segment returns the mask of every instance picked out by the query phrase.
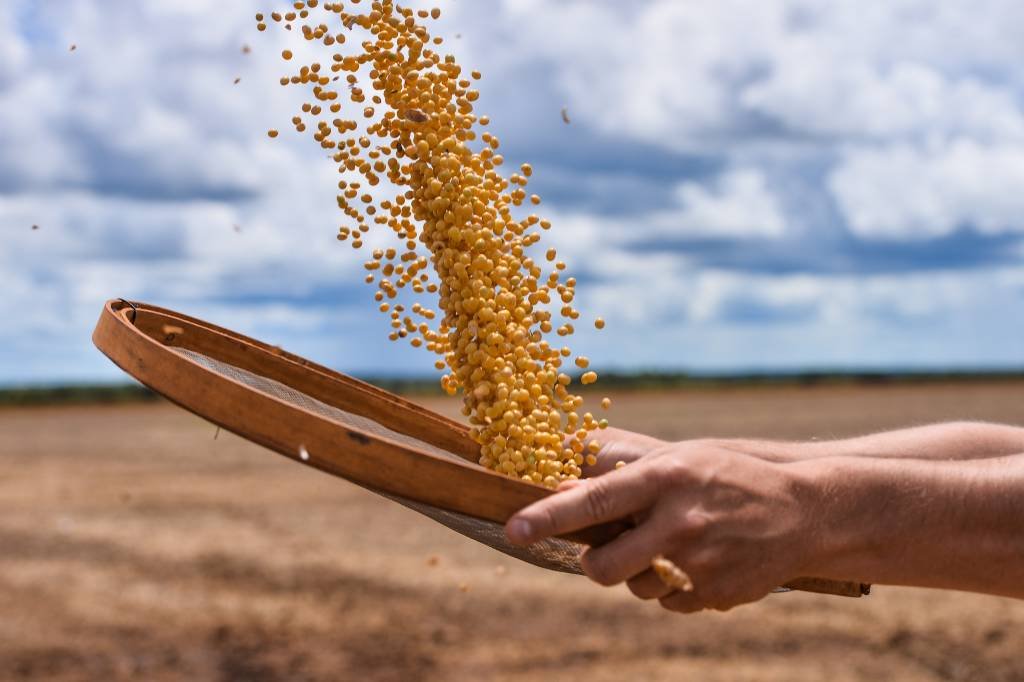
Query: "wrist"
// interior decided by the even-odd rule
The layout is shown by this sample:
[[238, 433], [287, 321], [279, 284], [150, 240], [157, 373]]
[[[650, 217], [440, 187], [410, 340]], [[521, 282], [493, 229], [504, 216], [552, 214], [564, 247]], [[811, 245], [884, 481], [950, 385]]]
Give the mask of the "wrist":
[[807, 497], [805, 511], [807, 540], [803, 560], [805, 574], [844, 580], [867, 580], [882, 559], [883, 548], [893, 546], [894, 538], [890, 536], [897, 529], [886, 512], [888, 474], [880, 470], [886, 465], [876, 460], [840, 456], [812, 458], [793, 463], [789, 466], [802, 481]]

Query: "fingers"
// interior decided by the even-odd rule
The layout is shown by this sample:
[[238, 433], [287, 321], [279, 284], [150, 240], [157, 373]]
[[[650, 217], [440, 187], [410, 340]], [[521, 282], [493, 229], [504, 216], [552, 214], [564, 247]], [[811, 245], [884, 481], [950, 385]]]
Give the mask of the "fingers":
[[578, 530], [602, 523], [624, 518], [651, 505], [657, 493], [656, 486], [642, 467], [628, 467], [618, 472], [584, 481], [557, 494], [548, 496], [515, 514], [506, 525], [506, 535], [512, 543], [521, 546], [531, 544], [545, 538]]
[[[671, 506], [656, 504], [646, 513], [634, 515], [636, 527], [601, 546], [588, 548], [581, 557], [581, 566], [588, 577], [602, 585], [613, 585], [631, 578], [654, 567], [651, 561], [666, 552], [676, 554], [687, 551], [702, 535], [706, 521], [701, 515], [689, 513], [681, 514]], [[683, 579], [689, 579], [684, 573]]]
[[673, 592], [673, 588], [665, 584], [653, 569], [648, 569], [630, 578], [627, 582], [627, 586], [634, 596], [644, 600], [659, 599], [667, 596]]
[[613, 427], [610, 427], [602, 430], [593, 432], [593, 438], [604, 444], [615, 445], [618, 454], [635, 457], [641, 456], [647, 452], [665, 446], [669, 442], [643, 434]]
[[610, 542], [599, 547], [590, 547], [583, 552], [580, 559], [580, 565], [586, 575], [599, 584], [609, 586], [622, 582], [650, 568], [652, 557], [660, 551], [665, 535], [664, 529], [652, 520], [632, 530], [626, 531]]
[[589, 479], [614, 470], [615, 462], [622, 461], [628, 464], [669, 444], [665, 441], [638, 433], [610, 427], [594, 434], [593, 439], [601, 443], [602, 447], [597, 456], [597, 464], [584, 467], [585, 474]]
[[[724, 570], [700, 575], [694, 580], [695, 586], [692, 591], [674, 590], [670, 594], [658, 597], [660, 604], [665, 609], [682, 613], [690, 613], [702, 610], [728, 611], [740, 605], [757, 601], [770, 594], [772, 588], [750, 582], [749, 571], [740, 571]], [[645, 583], [640, 589], [653, 588]]]
[[583, 483], [578, 479], [570, 479], [562, 482], [557, 486], [556, 491], [559, 492], [563, 492], [571, 489]]
[[659, 602], [663, 608], [680, 613], [692, 613], [702, 611], [707, 607], [696, 592], [690, 592], [672, 591], [667, 595], [659, 598]]

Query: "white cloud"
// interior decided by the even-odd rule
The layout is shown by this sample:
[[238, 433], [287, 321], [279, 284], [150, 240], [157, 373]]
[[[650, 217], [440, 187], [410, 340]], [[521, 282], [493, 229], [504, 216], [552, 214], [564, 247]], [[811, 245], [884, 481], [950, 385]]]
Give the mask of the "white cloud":
[[755, 169], [741, 168], [731, 170], [717, 179], [715, 186], [710, 187], [694, 182], [683, 182], [676, 189], [675, 195], [682, 206], [677, 213], [659, 215], [657, 223], [665, 232], [679, 235], [727, 238], [758, 237], [779, 237], [786, 231], [785, 218], [777, 199], [769, 189], [763, 173]]
[[750, 109], [777, 119], [795, 133], [839, 137], [879, 139], [932, 139], [936, 136], [968, 134], [987, 140], [1024, 140], [1024, 117], [1011, 92], [984, 84], [975, 78], [949, 78], [928, 64], [901, 61], [891, 65], [872, 64], [864, 60], [850, 62], [819, 59], [819, 45], [798, 46], [784, 52], [771, 76], [743, 91], [741, 101]]
[[[629, 264], [634, 256], [626, 251], [626, 245], [639, 238], [742, 240], [747, 238], [774, 239], [787, 233], [786, 218], [777, 196], [772, 192], [764, 175], [758, 169], [736, 168], [725, 171], [708, 184], [686, 181], [677, 184], [672, 193], [674, 205], [668, 209], [634, 209], [628, 217], [607, 217], [585, 212], [547, 211], [554, 226], [544, 239], [573, 258], [592, 265], [597, 258], [606, 268], [610, 261]], [[679, 256], [672, 256], [674, 262], [680, 264]]]
[[507, 0], [500, 8], [509, 25], [520, 27], [514, 35], [528, 44], [515, 52], [525, 57], [542, 57], [554, 67], [556, 82], [565, 90], [570, 108], [582, 121], [605, 132], [681, 149], [707, 147], [700, 137], [722, 135], [735, 125], [735, 109], [730, 90], [747, 69], [767, 53], [782, 17], [780, 3], [685, 3], [662, 1], [625, 5], [609, 2], [523, 3]]
[[[664, 0], [630, 3], [574, 0], [556, 4], [507, 0], [496, 7], [457, 4], [458, 17], [494, 26], [495, 38], [479, 41], [489, 49], [501, 40], [511, 47], [504, 57], [493, 60], [499, 82], [528, 63], [549, 74], [577, 122], [618, 141], [624, 138], [688, 153], [716, 154], [734, 168], [746, 168], [770, 176], [783, 172], [776, 186], [795, 193], [783, 202], [786, 207], [817, 202], [808, 192], [836, 193], [837, 183], [843, 187], [839, 200], [854, 234], [886, 239], [925, 239], [946, 234], [961, 222], [984, 233], [1024, 229], [1024, 213], [1018, 211], [1016, 157], [1024, 144], [1024, 73], [1016, 66], [1024, 60], [1024, 41], [1019, 40], [1019, 28], [1024, 25], [1024, 5], [1012, 0], [954, 1], [899, 0], [891, 2], [776, 0], [749, 2], [686, 3]], [[809, 174], [828, 176], [828, 165], [839, 162], [831, 183], [802, 183]], [[701, 179], [692, 191], [702, 195], [714, 191]], [[877, 179], [851, 177], [869, 165]], [[933, 161], [943, 166], [939, 171], [910, 167]], [[719, 212], [743, 213], [742, 199]], [[983, 177], [991, 184], [988, 189], [975, 187]], [[487, 59], [482, 46], [473, 56]], [[953, 179], [966, 184], [950, 188]]]
[[[751, 115], [771, 117], [791, 127], [797, 134], [878, 135], [913, 134], [936, 131], [1020, 136], [1024, 130], [1019, 106], [1006, 80], [1021, 84], [1022, 77], [1012, 65], [1024, 57], [1024, 50], [1011, 27], [1021, 23], [1023, 9], [1012, 1], [930, 3], [923, 0], [867, 3], [853, 0], [817, 4], [798, 1], [690, 3], [662, 0], [628, 4], [577, 0], [555, 4], [505, 0], [497, 24], [517, 27], [502, 37], [522, 43], [513, 53], [521, 60], [542, 59], [548, 64], [580, 119], [608, 133], [683, 149], [719, 147], [723, 136], [742, 135]], [[459, 5], [459, 11], [477, 17], [476, 11]]]
[[16, 30], [15, 9], [13, 5], [7, 4], [0, 8], [0, 57], [0, 89], [8, 87], [10, 83], [16, 79], [19, 73], [23, 69], [28, 53], [28, 49], [24, 41]]
[[1024, 232], [1024, 145], [984, 145], [970, 139], [962, 138], [925, 148], [903, 145], [876, 147], [855, 147], [847, 151], [829, 179], [829, 185], [853, 233], [868, 239], [923, 239], [946, 236], [962, 226], [970, 226], [982, 233]]

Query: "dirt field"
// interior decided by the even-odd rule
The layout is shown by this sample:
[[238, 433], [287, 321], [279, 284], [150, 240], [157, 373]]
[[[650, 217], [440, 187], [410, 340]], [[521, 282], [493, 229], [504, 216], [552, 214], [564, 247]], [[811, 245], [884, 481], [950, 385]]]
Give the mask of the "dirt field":
[[[869, 598], [856, 600], [801, 594], [777, 595], [725, 614], [673, 615], [631, 598], [625, 588], [601, 589], [582, 578], [551, 573], [507, 559], [405, 509], [239, 440], [172, 406], [0, 410], [0, 679], [5, 680], [617, 680], [1024, 680], [1024, 602], [958, 593], [878, 587]], [[615, 424], [674, 438], [701, 435], [828, 437], [948, 418], [978, 418], [1024, 423], [1024, 383], [950, 385], [689, 390], [613, 395]]]

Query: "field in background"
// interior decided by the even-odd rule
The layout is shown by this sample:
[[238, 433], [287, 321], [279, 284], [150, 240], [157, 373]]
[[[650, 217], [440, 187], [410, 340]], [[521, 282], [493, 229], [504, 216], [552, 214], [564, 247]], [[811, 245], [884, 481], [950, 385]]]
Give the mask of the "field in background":
[[[1024, 372], [1008, 370], [979, 371], [811, 371], [787, 373], [697, 374], [654, 371], [625, 373], [601, 372], [601, 390], [664, 390], [675, 389], [819, 386], [847, 386], [889, 384], [944, 384], [964, 382], [1010, 383], [1024, 383]], [[21, 406], [119, 404], [154, 401], [160, 399], [157, 394], [137, 382], [46, 386], [0, 386], [0, 408]], [[360, 377], [364, 380], [386, 390], [411, 396], [440, 397], [444, 395], [438, 380], [439, 374], [421, 377]]]
[[[550, 573], [504, 558], [402, 508], [238, 439], [168, 404], [0, 409], [0, 679], [7, 680], [474, 680], [1014, 680], [1024, 678], [1024, 602], [976, 595], [881, 587], [862, 601], [801, 594], [776, 595], [728, 613], [676, 616], [630, 598], [625, 588], [601, 589], [581, 578]], [[673, 439], [702, 435], [825, 438], [942, 419], [971, 418], [1024, 423], [1024, 380], [992, 382], [731, 386], [614, 392], [613, 423]], [[420, 399], [451, 414], [454, 404], [439, 398]]]

